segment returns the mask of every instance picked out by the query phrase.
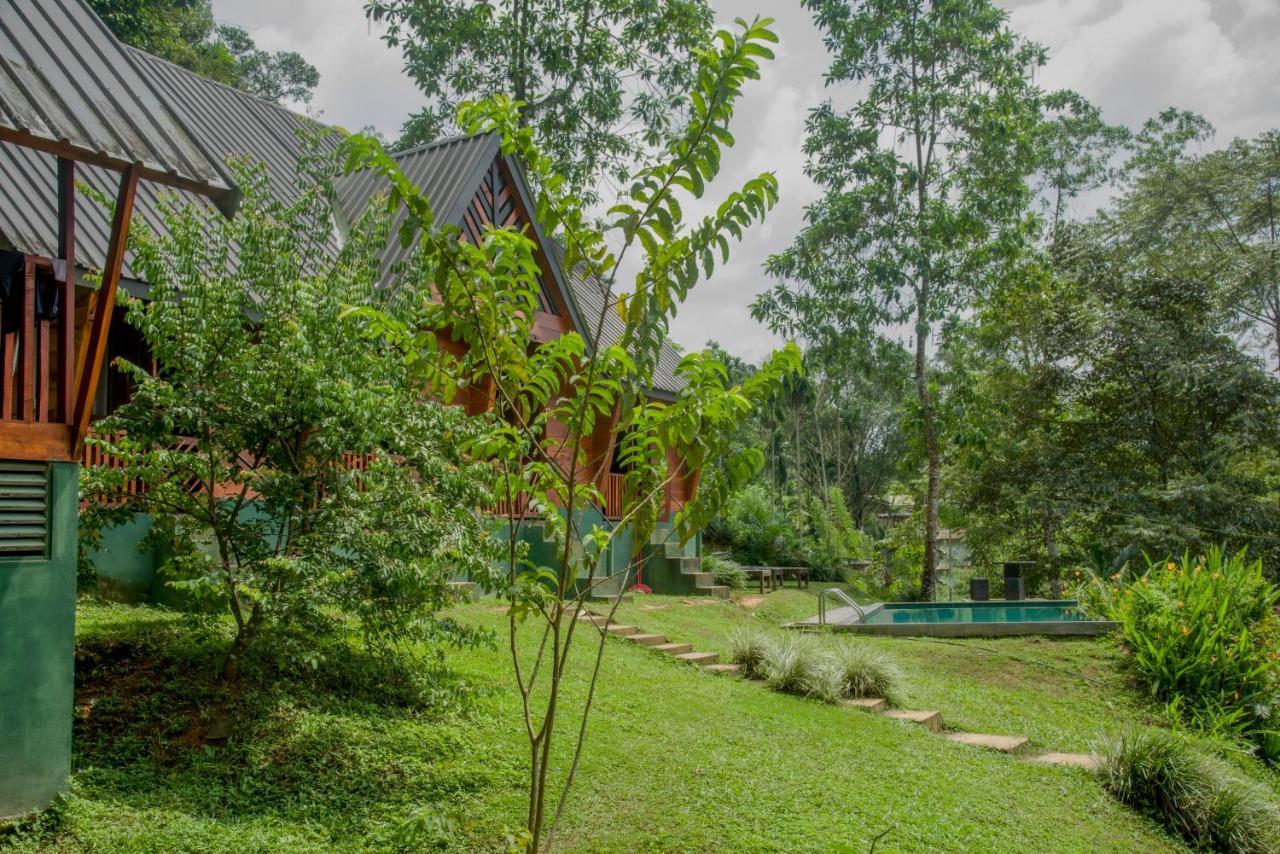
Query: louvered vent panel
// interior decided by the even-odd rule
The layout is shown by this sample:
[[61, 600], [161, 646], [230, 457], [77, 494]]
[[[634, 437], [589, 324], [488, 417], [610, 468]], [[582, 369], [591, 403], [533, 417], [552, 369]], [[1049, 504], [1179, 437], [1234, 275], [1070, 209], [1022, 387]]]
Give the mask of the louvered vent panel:
[[0, 556], [31, 555], [42, 555], [46, 552], [49, 512], [48, 503], [49, 477], [48, 466], [38, 463], [0, 461]]

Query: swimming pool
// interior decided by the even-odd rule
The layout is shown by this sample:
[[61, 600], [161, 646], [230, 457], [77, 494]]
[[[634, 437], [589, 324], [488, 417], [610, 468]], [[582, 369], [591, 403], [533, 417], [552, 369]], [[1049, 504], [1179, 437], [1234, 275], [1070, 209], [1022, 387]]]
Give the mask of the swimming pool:
[[[863, 616], [851, 607], [833, 608], [826, 613], [826, 624], [836, 630], [881, 635], [963, 637], [1011, 635], [1098, 635], [1117, 629], [1118, 623], [1090, 619], [1080, 608], [1077, 600], [1031, 600], [1002, 602], [886, 603], [865, 606]], [[797, 627], [814, 627], [820, 624], [817, 616], [793, 625]]]

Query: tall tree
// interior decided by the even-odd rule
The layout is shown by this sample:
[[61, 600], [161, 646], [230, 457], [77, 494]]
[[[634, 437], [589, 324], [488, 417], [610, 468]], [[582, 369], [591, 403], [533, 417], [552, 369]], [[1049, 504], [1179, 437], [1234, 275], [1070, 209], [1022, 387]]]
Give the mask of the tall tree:
[[1198, 116], [1170, 111], [1149, 123], [1140, 139], [1146, 143], [1135, 160], [1133, 192], [1124, 197], [1121, 213], [1135, 229], [1130, 236], [1141, 239], [1150, 253], [1182, 267], [1196, 265], [1203, 275], [1224, 283], [1222, 307], [1237, 316], [1248, 331], [1258, 332], [1262, 350], [1272, 354], [1276, 371], [1280, 371], [1280, 130], [1271, 130], [1253, 139], [1237, 139], [1223, 149], [1196, 156], [1187, 151], [1187, 143], [1205, 141], [1213, 130]]
[[[776, 37], [766, 21], [739, 22], [740, 32], [721, 31], [701, 51], [691, 118], [657, 162], [636, 172], [629, 191], [610, 211], [606, 232], [593, 228], [551, 159], [539, 151], [508, 97], [466, 106], [460, 116], [469, 130], [499, 133], [507, 150], [518, 152], [536, 178], [538, 220], [564, 238], [566, 267], [594, 278], [605, 299], [583, 328], [536, 346], [533, 335], [540, 272], [527, 229], [490, 229], [479, 247], [458, 239], [457, 228], [436, 226], [429, 202], [374, 141], [352, 137], [349, 166], [367, 165], [390, 179], [390, 205], [409, 208], [402, 238], [421, 240], [417, 271], [422, 315], [410, 324], [375, 311], [364, 312], [372, 330], [405, 356], [429, 389], [448, 401], [464, 383], [490, 382], [499, 411], [468, 450], [493, 468], [493, 491], [509, 509], [501, 578], [492, 580], [508, 601], [508, 637], [530, 758], [527, 824], [517, 840], [529, 852], [551, 849], [581, 755], [605, 646], [600, 638], [614, 611], [600, 621], [577, 616], [599, 584], [600, 560], [622, 531], [628, 531], [632, 571], [660, 518], [668, 483], [683, 476], [683, 467], [668, 465], [670, 451], [693, 472], [724, 456], [741, 423], [801, 367], [794, 344], [775, 353], [738, 386], [726, 387], [727, 369], [706, 352], [686, 355], [676, 369], [685, 385], [675, 400], [661, 404], [645, 399], [673, 315], [733, 238], [739, 238], [776, 203], [776, 181], [770, 173], [749, 180], [701, 220], [685, 221], [683, 210], [718, 174], [727, 127], [746, 81], [756, 79]], [[603, 499], [586, 443], [601, 419], [614, 419], [618, 458], [626, 472], [620, 524], [601, 526], [585, 521], [580, 509]], [[699, 479], [693, 497], [672, 518], [682, 543], [714, 516], [726, 498], [758, 473], [763, 457], [757, 452], [741, 454], [722, 476]], [[562, 689], [578, 632], [597, 631], [593, 667], [568, 750], [555, 749], [558, 730], [574, 711], [573, 699]], [[551, 566], [537, 566], [518, 540], [517, 495], [542, 517], [544, 539], [555, 544], [557, 555]], [[621, 258], [632, 249], [643, 255], [629, 291], [620, 292]], [[465, 360], [452, 357], [435, 343], [447, 331], [471, 349]], [[607, 333], [614, 310], [623, 328]], [[554, 418], [568, 433], [547, 429]]]
[[639, 154], [659, 142], [679, 123], [696, 68], [695, 51], [710, 39], [713, 16], [707, 0], [446, 0], [368, 0], [364, 9], [371, 20], [384, 24], [387, 44], [402, 49], [406, 70], [425, 95], [426, 105], [407, 120], [399, 146], [406, 147], [431, 141], [453, 130], [457, 103], [506, 93], [523, 104], [521, 121], [535, 129], [540, 146], [563, 165], [571, 187], [590, 200], [599, 196], [595, 186], [602, 175], [620, 181], [632, 170]]
[[1041, 95], [1030, 77], [1046, 58], [1043, 49], [1020, 38], [1006, 27], [1006, 15], [987, 0], [805, 0], [832, 55], [827, 84], [852, 83], [866, 87], [859, 103], [845, 111], [828, 101], [811, 113], [805, 146], [808, 173], [827, 193], [807, 210], [807, 226], [792, 248], [769, 259], [768, 270], [785, 281], [758, 299], [754, 310], [778, 329], [822, 330], [834, 340], [888, 325], [910, 324], [914, 330], [914, 375], [918, 422], [927, 468], [922, 597], [933, 598], [942, 452], [938, 427], [938, 393], [930, 368], [933, 332], [947, 314], [965, 305], [980, 283], [986, 263], [996, 252], [1018, 246], [1017, 228], [1030, 202], [1028, 176], [1034, 168]]
[[258, 48], [245, 29], [233, 25], [215, 23], [210, 0], [88, 0], [90, 6], [121, 41], [221, 83], [243, 90], [258, 97], [278, 103], [289, 101], [309, 102], [319, 81], [319, 72], [299, 54], [291, 51], [268, 52]]

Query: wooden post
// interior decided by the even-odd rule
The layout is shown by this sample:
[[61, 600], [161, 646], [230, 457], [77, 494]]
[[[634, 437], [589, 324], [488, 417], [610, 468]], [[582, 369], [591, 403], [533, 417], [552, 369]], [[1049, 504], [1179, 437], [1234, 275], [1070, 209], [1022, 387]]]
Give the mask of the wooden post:
[[36, 271], [33, 259], [29, 257], [25, 260], [21, 327], [18, 340], [20, 367], [18, 410], [17, 418], [21, 420], [34, 420], [35, 408], [35, 365], [36, 335], [35, 314], [36, 292]]
[[73, 439], [72, 458], [78, 458], [82, 451], [84, 438], [87, 433], [106, 351], [107, 340], [115, 299], [127, 246], [127, 241], [140, 170], [140, 164], [133, 164], [122, 175], [116, 202], [110, 239], [97, 300], [97, 308], [90, 322], [78, 359], [76, 389], [73, 411]]
[[76, 358], [75, 333], [75, 161], [60, 157], [58, 161], [58, 187], [59, 255], [65, 264], [66, 272], [65, 281], [61, 287], [59, 304], [57, 381], [58, 397], [55, 420], [60, 423], [70, 423], [73, 417]]

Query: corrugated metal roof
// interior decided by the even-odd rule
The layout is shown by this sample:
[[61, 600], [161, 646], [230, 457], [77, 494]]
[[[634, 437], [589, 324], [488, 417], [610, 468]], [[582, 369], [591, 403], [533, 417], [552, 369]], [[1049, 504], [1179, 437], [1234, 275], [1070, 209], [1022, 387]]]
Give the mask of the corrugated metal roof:
[[[492, 164], [499, 151], [498, 140], [489, 134], [450, 138], [395, 154], [397, 163], [408, 179], [425, 194], [440, 222], [459, 224], [465, 207], [478, 186], [486, 169]], [[339, 177], [334, 186], [341, 214], [350, 224], [361, 216], [374, 196], [386, 187], [386, 181], [379, 175], [367, 171]], [[384, 270], [390, 270], [413, 254], [416, 243], [405, 248], [394, 237], [384, 260]], [[406, 215], [403, 208], [392, 221], [392, 235], [396, 234]]]
[[[410, 181], [424, 192], [441, 222], [460, 224], [463, 212], [486, 170], [500, 151], [497, 139], [490, 134], [447, 139], [395, 154], [397, 163]], [[602, 285], [593, 278], [586, 278], [576, 271], [572, 276], [560, 269], [560, 278], [564, 283], [575, 325], [585, 337], [590, 337], [605, 300]], [[342, 214], [350, 222], [362, 214], [371, 199], [386, 186], [385, 179], [369, 172], [340, 177], [334, 184]], [[654, 374], [655, 389], [671, 396], [685, 386], [674, 374], [681, 357], [673, 348], [664, 347]], [[618, 340], [625, 331], [619, 318], [611, 306], [607, 313], [601, 337], [609, 343]], [[384, 263], [384, 270], [389, 270], [412, 254], [415, 245], [404, 247], [394, 240]], [[554, 265], [561, 267], [562, 251], [555, 241], [544, 236], [538, 231], [547, 246]], [[520, 192], [528, 193], [519, 163], [508, 161]], [[393, 222], [393, 234], [405, 217], [402, 211]]]
[[174, 104], [160, 93], [134, 63], [134, 54], [125, 49], [81, 0], [0, 0], [0, 130], [26, 145], [50, 147], [68, 146], [79, 158], [114, 168], [140, 162], [146, 179], [210, 195], [227, 214], [233, 211], [238, 195], [221, 159], [175, 115]]
[[[611, 298], [597, 278], [586, 276], [579, 270], [569, 276], [569, 286], [584, 322], [589, 328], [582, 333], [586, 338], [591, 336], [603, 311], [604, 317], [601, 334], [602, 340], [608, 344], [618, 341], [626, 331], [614, 305], [606, 303], [616, 300], [616, 294]], [[664, 345], [660, 352], [653, 376], [653, 389], [668, 395], [675, 395], [686, 385], [676, 374], [676, 369], [682, 357], [672, 346]], [[563, 260], [562, 249], [552, 240], [558, 263]]]
[[[329, 150], [336, 149], [342, 135], [303, 116], [209, 80], [150, 55], [126, 48], [136, 64], [135, 69], [170, 100], [181, 122], [201, 135], [207, 148], [223, 162], [239, 157], [264, 164], [271, 191], [286, 202], [297, 197], [296, 164], [305, 147], [299, 134], [315, 127], [322, 133], [320, 145]], [[57, 254], [56, 160], [51, 154], [0, 142], [0, 240], [25, 253], [52, 257]], [[111, 224], [104, 208], [79, 194], [76, 201], [76, 256], [85, 267], [103, 267]], [[140, 182], [135, 203], [136, 215], [154, 229], [164, 229], [160, 211], [160, 196], [177, 194], [184, 202], [205, 207], [210, 203], [193, 193]], [[76, 178], [110, 198], [114, 195], [119, 176], [102, 168], [79, 163]], [[138, 280], [127, 255], [124, 272], [125, 279]]]

